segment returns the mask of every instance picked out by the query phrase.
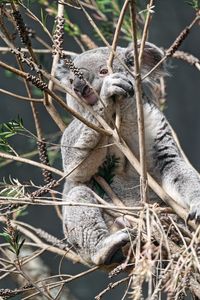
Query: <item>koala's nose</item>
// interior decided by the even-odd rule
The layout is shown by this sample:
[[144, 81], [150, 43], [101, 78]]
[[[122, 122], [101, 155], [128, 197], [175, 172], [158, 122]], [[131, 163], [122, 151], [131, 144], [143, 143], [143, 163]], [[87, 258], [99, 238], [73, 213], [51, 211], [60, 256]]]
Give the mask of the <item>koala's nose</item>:
[[87, 86], [87, 84], [85, 80], [83, 79], [78, 78], [80, 77], [75, 77], [74, 81], [73, 82], [73, 86], [74, 90], [76, 93], [80, 93], [82, 96], [85, 89]]

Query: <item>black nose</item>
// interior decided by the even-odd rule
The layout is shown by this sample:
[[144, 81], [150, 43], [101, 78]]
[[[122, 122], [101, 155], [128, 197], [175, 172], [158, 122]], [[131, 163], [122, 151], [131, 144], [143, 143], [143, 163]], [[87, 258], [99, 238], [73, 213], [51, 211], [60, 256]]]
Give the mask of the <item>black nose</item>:
[[135, 93], [134, 89], [131, 89], [129, 93], [130, 97], [133, 97]]
[[88, 86], [85, 80], [83, 79], [78, 78], [80, 77], [75, 77], [74, 82], [73, 80], [73, 85], [74, 91], [77, 93], [81, 93], [79, 94], [83, 95], [83, 93], [86, 87]]

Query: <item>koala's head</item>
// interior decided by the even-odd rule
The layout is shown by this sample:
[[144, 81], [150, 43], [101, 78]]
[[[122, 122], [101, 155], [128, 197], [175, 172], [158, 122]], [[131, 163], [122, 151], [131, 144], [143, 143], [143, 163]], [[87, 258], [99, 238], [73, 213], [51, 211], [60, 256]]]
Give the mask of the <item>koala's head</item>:
[[[110, 53], [109, 49], [105, 47], [95, 48], [75, 56], [73, 60], [74, 67], [80, 71], [74, 71], [72, 67], [71, 71], [67, 64], [63, 61], [58, 65], [57, 72], [57, 76], [61, 81], [64, 84], [84, 100], [88, 105], [94, 105], [97, 103], [103, 81], [109, 74], [107, 64]], [[125, 73], [129, 79], [134, 82], [134, 77], [129, 73], [133, 72], [134, 66], [134, 54], [132, 44], [127, 48], [117, 47], [117, 57], [115, 57], [112, 68], [114, 73]], [[146, 43], [143, 55], [142, 71], [142, 75], [144, 75], [152, 69], [160, 60], [163, 56], [163, 52], [153, 44], [149, 43]], [[153, 84], [164, 70], [162, 66], [152, 73], [150, 77], [146, 79], [146, 82]], [[67, 95], [67, 104], [74, 109], [79, 111], [80, 106], [72, 96]]]

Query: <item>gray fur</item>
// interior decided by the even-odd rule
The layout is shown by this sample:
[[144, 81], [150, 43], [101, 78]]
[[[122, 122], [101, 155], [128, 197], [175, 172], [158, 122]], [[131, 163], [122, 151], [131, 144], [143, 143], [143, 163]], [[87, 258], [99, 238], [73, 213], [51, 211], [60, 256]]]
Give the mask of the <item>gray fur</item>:
[[[121, 199], [125, 205], [137, 205], [139, 199], [139, 177], [133, 168], [116, 146], [105, 146], [113, 144], [113, 140], [86, 126], [75, 118], [66, 129], [63, 135], [61, 144], [64, 173], [71, 174], [67, 177], [63, 193], [63, 199], [80, 203], [96, 203], [93, 193], [89, 186], [92, 176], [96, 174], [108, 155], [114, 155], [119, 158], [119, 161], [112, 184], [112, 189]], [[75, 67], [79, 68], [85, 81], [79, 79], [70, 71], [61, 66], [58, 70], [58, 77], [71, 88], [78, 87], [80, 82], [80, 91], [83, 101], [93, 101], [91, 107], [103, 117], [110, 126], [114, 120], [115, 102], [119, 102], [121, 113], [121, 122], [120, 133], [130, 148], [138, 155], [137, 115], [134, 94], [134, 79], [116, 57], [113, 66], [113, 75], [101, 74], [103, 68], [105, 72], [109, 52], [108, 48], [98, 48], [79, 55], [74, 59]], [[149, 100], [145, 95], [143, 99], [144, 107], [146, 145], [148, 170], [153, 177], [157, 179], [166, 191], [170, 195], [184, 207], [188, 208], [190, 218], [200, 219], [200, 180], [197, 172], [185, 162], [172, 136], [170, 127], [164, 115], [155, 105], [153, 99]], [[108, 264], [119, 261], [123, 258], [121, 247], [130, 239], [126, 231], [109, 232], [108, 223], [101, 209], [82, 206], [64, 206], [63, 211], [63, 223], [65, 235], [71, 244], [88, 264]], [[162, 58], [162, 51], [152, 44], [147, 43], [145, 49], [142, 70], [142, 75], [147, 72]], [[95, 125], [99, 125], [97, 120], [71, 96], [67, 94], [67, 103]], [[130, 68], [132, 64], [131, 60], [132, 50], [118, 47], [117, 52], [120, 59]], [[165, 71], [161, 68], [144, 82], [144, 86], [153, 85], [159, 75]], [[91, 94], [91, 86], [99, 96], [99, 99], [95, 93]]]

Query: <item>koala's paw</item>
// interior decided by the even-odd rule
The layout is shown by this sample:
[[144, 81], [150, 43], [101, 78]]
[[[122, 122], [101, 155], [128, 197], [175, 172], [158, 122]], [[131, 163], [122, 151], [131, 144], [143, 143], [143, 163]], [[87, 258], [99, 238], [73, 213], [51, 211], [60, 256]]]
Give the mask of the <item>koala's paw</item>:
[[122, 263], [125, 259], [124, 255], [123, 254], [122, 247], [126, 245], [129, 241], [129, 236], [127, 232], [125, 231], [118, 231], [108, 236], [104, 239], [98, 244], [96, 253], [92, 256], [92, 260], [95, 265], [109, 265], [115, 263]]
[[115, 73], [105, 77], [101, 90], [100, 97], [103, 99], [105, 99], [116, 96], [127, 97], [132, 97], [134, 94], [134, 90], [132, 82], [123, 74], [117, 73]]
[[196, 201], [193, 201], [190, 206], [190, 211], [188, 215], [187, 220], [193, 220], [197, 223], [200, 223], [200, 200]]

